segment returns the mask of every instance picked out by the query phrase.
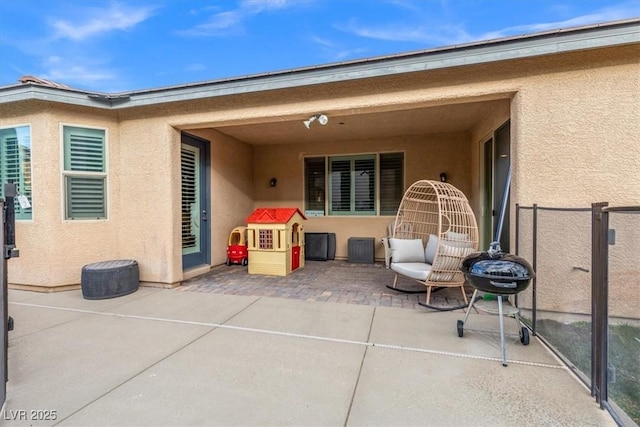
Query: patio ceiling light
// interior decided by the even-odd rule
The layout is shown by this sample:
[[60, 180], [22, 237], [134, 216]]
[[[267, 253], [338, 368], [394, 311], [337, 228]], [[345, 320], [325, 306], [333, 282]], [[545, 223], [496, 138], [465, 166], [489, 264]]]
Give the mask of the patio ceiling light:
[[315, 114], [308, 119], [303, 121], [304, 124], [307, 129], [311, 129], [310, 128], [311, 123], [317, 120], [321, 125], [326, 125], [328, 122], [328, 117], [324, 114]]

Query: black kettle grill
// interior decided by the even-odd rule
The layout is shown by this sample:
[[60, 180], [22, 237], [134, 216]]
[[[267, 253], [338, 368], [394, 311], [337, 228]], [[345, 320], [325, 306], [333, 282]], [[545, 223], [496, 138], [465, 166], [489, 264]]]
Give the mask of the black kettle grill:
[[[507, 315], [515, 318], [519, 331], [519, 339], [524, 346], [529, 344], [529, 331], [525, 326], [521, 326], [519, 315], [519, 309], [509, 304], [505, 307], [503, 301], [503, 296], [514, 295], [526, 289], [535, 275], [533, 269], [527, 261], [518, 256], [502, 252], [497, 241], [491, 244], [489, 251], [471, 254], [464, 259], [461, 268], [468, 283], [475, 289], [463, 320], [457, 320], [457, 330], [459, 338], [463, 336], [464, 326], [474, 305], [480, 310], [499, 315], [502, 356], [502, 365], [507, 367], [505, 344], [505, 340], [503, 316]], [[493, 301], [481, 301], [476, 304], [476, 297], [479, 290], [497, 296], [497, 312]]]
[[461, 269], [470, 285], [477, 290], [498, 295], [509, 295], [516, 294], [526, 289], [529, 285], [531, 280], [535, 275], [532, 267], [526, 260], [518, 256], [502, 252], [497, 248], [493, 247], [487, 252], [482, 252], [469, 255], [463, 261]]

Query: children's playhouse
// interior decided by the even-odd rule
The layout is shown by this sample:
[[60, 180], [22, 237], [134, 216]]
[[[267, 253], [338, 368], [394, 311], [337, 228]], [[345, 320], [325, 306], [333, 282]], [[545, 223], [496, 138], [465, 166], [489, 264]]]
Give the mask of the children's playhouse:
[[258, 274], [284, 276], [299, 268], [304, 266], [304, 222], [306, 218], [298, 208], [257, 208], [247, 219], [247, 246], [250, 260], [248, 268], [249, 274]]

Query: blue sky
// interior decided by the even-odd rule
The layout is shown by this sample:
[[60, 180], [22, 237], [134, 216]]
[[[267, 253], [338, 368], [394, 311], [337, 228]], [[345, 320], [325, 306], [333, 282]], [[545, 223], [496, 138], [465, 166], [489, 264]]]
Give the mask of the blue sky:
[[0, 86], [15, 84], [22, 75], [32, 75], [83, 89], [105, 92], [117, 92], [168, 86], [359, 59], [562, 28], [640, 17], [640, 0], [485, 0], [218, 0], [0, 0]]

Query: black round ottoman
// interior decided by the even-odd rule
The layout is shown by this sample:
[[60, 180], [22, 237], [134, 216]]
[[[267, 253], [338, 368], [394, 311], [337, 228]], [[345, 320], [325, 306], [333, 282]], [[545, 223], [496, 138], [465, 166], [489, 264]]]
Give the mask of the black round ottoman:
[[103, 299], [126, 295], [136, 291], [139, 286], [139, 272], [137, 260], [111, 260], [86, 265], [82, 268], [81, 281], [82, 294], [85, 299]]

